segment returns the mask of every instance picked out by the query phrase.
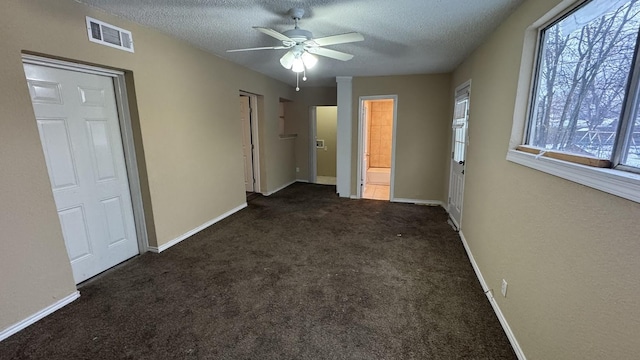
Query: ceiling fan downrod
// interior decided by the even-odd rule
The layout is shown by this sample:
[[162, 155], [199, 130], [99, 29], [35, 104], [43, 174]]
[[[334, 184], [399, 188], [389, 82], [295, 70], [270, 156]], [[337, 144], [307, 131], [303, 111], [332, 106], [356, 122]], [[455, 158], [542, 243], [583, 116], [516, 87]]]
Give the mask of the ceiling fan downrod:
[[304, 15], [304, 9], [300, 8], [291, 8], [289, 12], [290, 16], [294, 19], [295, 25], [295, 29], [299, 29], [298, 22]]

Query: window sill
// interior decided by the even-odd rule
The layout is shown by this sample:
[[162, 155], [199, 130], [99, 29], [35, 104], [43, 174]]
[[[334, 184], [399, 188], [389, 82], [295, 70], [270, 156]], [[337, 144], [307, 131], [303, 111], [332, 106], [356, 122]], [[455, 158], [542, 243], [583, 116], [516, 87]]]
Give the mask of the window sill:
[[568, 180], [612, 194], [636, 202], [640, 203], [640, 174], [636, 174], [617, 170], [591, 167], [569, 162], [546, 157], [538, 157], [535, 155], [515, 150], [508, 150], [506, 160], [525, 166]]

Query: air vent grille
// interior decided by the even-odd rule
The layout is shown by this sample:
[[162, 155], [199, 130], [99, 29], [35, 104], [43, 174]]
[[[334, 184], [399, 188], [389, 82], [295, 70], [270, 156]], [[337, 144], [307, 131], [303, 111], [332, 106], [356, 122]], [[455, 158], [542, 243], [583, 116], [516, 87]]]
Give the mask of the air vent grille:
[[132, 36], [131, 32], [95, 19], [88, 17], [86, 17], [87, 28], [90, 41], [112, 47], [131, 52], [134, 52]]

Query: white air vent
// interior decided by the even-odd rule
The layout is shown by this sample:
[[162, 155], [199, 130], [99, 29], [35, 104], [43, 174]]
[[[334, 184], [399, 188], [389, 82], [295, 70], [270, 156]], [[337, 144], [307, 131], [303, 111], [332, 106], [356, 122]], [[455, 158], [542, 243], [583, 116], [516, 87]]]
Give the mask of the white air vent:
[[134, 52], [132, 36], [131, 32], [95, 19], [88, 17], [86, 17], [87, 30], [90, 41], [112, 47], [131, 52]]

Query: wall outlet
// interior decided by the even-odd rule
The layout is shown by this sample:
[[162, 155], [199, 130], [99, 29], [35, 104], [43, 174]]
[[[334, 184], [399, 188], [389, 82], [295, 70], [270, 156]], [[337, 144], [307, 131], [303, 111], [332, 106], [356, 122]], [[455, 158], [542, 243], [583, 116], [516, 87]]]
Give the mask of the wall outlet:
[[507, 292], [507, 288], [508, 284], [506, 280], [504, 279], [502, 279], [501, 292], [504, 298], [505, 297], [506, 297]]
[[295, 168], [297, 174], [298, 173], [300, 172], [300, 168], [298, 167]]

